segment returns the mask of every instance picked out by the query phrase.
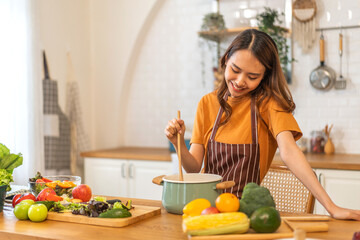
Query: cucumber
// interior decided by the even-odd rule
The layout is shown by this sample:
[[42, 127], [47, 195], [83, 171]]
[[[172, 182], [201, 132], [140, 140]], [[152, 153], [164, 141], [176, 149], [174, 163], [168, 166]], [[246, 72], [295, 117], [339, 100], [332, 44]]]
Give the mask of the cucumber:
[[110, 210], [109, 210], [98, 215], [100, 216], [97, 217], [102, 218], [122, 218], [131, 217], [132, 215], [128, 210], [124, 209], [112, 209]]

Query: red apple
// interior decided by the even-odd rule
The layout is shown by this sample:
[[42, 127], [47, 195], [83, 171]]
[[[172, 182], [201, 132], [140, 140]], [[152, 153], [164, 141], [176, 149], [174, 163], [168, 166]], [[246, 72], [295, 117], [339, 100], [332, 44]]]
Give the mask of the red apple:
[[218, 209], [215, 207], [209, 207], [205, 209], [201, 212], [201, 215], [213, 214], [220, 213]]
[[84, 202], [88, 202], [91, 198], [92, 194], [91, 188], [87, 185], [85, 184], [81, 184], [77, 186], [72, 190], [72, 194], [73, 198], [80, 199]]

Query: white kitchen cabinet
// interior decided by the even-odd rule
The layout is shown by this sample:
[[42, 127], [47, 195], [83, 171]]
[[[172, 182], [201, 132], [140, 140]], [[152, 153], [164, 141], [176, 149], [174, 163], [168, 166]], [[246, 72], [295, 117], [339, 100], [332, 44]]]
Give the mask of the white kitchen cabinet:
[[85, 158], [85, 183], [91, 186], [94, 195], [102, 195], [148, 199], [157, 200], [161, 200], [162, 192], [162, 187], [151, 182], [153, 178], [160, 175], [168, 175], [171, 171], [171, 162], [162, 161], [140, 160], [113, 159], [111, 158]]
[[[360, 171], [346, 170], [315, 169], [314, 169], [316, 173], [321, 184], [334, 202], [336, 204], [339, 206], [352, 209], [360, 209]], [[314, 213], [319, 214], [328, 214], [324, 207], [316, 200], [315, 204]]]

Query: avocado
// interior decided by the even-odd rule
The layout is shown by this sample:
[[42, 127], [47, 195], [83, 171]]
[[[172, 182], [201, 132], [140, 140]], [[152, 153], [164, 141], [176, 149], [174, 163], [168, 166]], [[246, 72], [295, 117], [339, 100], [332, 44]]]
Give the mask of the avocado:
[[109, 210], [98, 215], [100, 216], [97, 217], [102, 218], [123, 218], [130, 217], [133, 215], [126, 209], [113, 209]]
[[256, 231], [258, 233], [270, 233], [274, 232], [280, 227], [281, 223], [281, 218], [279, 213], [274, 207], [270, 207], [266, 206], [267, 207], [263, 207], [259, 208], [252, 213], [250, 220], [250, 227]]

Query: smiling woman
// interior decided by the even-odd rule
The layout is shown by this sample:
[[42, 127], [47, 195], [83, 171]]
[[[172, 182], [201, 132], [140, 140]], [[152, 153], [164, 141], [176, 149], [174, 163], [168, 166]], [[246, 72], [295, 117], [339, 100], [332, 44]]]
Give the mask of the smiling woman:
[[1, 68], [0, 75], [0, 87], [1, 91], [0, 98], [2, 112], [0, 120], [0, 140], [15, 152], [22, 152], [24, 156], [24, 164], [14, 174], [14, 179], [16, 183], [26, 184], [30, 172], [32, 173], [36, 167], [39, 170], [42, 157], [41, 151], [37, 151], [40, 147], [40, 137], [42, 132], [39, 127], [41, 105], [40, 92], [40, 78], [36, 77], [36, 73], [33, 59], [37, 60], [38, 58], [33, 58], [33, 54], [32, 23], [31, 14], [33, 9], [32, 2], [28, 0], [13, 1], [9, 0], [4, 0], [0, 2], [0, 29], [2, 29], [2, 36], [0, 39], [0, 64]]

